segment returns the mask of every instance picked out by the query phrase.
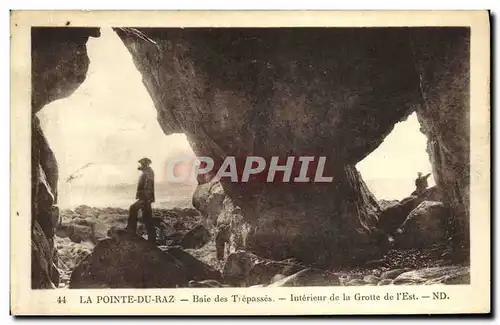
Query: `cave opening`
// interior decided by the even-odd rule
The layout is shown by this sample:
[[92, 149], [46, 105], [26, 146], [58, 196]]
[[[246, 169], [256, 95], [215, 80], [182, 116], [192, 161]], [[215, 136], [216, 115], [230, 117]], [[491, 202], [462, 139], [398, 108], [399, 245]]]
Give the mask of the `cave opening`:
[[157, 195], [156, 206], [160, 208], [190, 207], [192, 195], [196, 187], [196, 183], [185, 182], [176, 184], [166, 181], [165, 163], [172, 157], [180, 155], [194, 155], [184, 133], [165, 135], [157, 121], [157, 112], [128, 51], [111, 28], [101, 28], [101, 37], [91, 38], [86, 42], [90, 62], [86, 79], [71, 96], [50, 103], [37, 113], [44, 133], [55, 155], [59, 165], [58, 206], [63, 209], [72, 209], [80, 205], [99, 207], [116, 207], [127, 208], [134, 200], [138, 177], [137, 162], [141, 157], [149, 157], [153, 162]]
[[420, 130], [420, 125], [416, 113], [414, 112], [404, 120], [396, 124], [393, 130], [384, 140], [379, 147], [369, 154], [366, 158], [359, 162], [356, 166], [368, 187], [378, 200], [384, 200], [389, 201], [402, 199], [409, 196], [415, 189], [415, 180], [419, 172], [425, 175], [430, 173], [428, 180], [429, 187], [435, 186], [435, 181], [432, 174], [432, 167], [427, 150], [427, 138]]

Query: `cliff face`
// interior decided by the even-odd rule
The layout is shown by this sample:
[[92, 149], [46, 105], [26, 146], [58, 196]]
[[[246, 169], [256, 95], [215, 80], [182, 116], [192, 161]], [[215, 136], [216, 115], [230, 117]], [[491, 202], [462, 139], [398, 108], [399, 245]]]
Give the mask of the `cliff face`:
[[58, 284], [59, 276], [57, 269], [54, 265], [57, 258], [57, 253], [54, 248], [54, 230], [59, 219], [59, 212], [57, 206], [57, 196], [58, 168], [56, 159], [45, 137], [35, 114], [44, 106], [54, 100], [70, 96], [85, 79], [89, 63], [86, 48], [86, 42], [90, 36], [99, 36], [99, 29], [93, 28], [32, 28], [32, 144], [32, 256], [32, 288], [52, 288]]
[[469, 28], [455, 29], [443, 29], [429, 28], [415, 31], [411, 39], [415, 45], [416, 65], [421, 78], [421, 91], [424, 102], [417, 111], [422, 131], [428, 138], [428, 151], [433, 168], [433, 173], [436, 183], [441, 189], [444, 195], [444, 202], [452, 211], [453, 217], [450, 221], [450, 233], [456, 250], [468, 252], [470, 231], [469, 224], [470, 138], [470, 34]]
[[238, 162], [249, 156], [269, 157], [278, 155], [284, 162], [288, 156], [325, 156], [327, 176], [333, 176], [333, 183], [292, 184], [279, 182], [269, 183], [259, 177], [247, 183], [235, 183], [223, 178], [221, 182], [225, 192], [243, 213], [220, 222], [230, 224], [232, 234], [241, 239], [235, 244], [264, 256], [279, 259], [293, 256], [306, 261], [330, 260], [345, 261], [380, 254], [374, 241], [381, 239], [371, 235], [377, 219], [378, 206], [354, 166], [376, 148], [392, 130], [395, 123], [407, 117], [420, 99], [418, 75], [415, 70], [409, 39], [400, 29], [287, 29], [114, 29], [129, 50], [158, 111], [158, 120], [166, 134], [177, 132], [186, 133], [196, 155], [214, 157], [217, 167], [226, 156], [235, 156]]

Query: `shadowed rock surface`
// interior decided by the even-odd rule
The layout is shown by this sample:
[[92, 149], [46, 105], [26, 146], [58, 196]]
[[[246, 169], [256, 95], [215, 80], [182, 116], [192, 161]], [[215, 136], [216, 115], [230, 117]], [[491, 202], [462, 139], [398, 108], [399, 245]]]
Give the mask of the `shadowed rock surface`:
[[210, 241], [211, 235], [209, 231], [202, 225], [197, 225], [185, 233], [180, 241], [180, 246], [187, 249], [196, 249], [202, 247]]
[[377, 228], [389, 234], [393, 234], [403, 223], [407, 218], [410, 213], [414, 209], [421, 203], [426, 200], [429, 201], [442, 201], [442, 195], [437, 187], [428, 188], [423, 194], [416, 196], [408, 196], [399, 202], [395, 202], [380, 211], [379, 218], [377, 225]]
[[299, 271], [303, 270], [307, 267], [298, 264], [286, 262], [280, 262], [262, 258], [249, 252], [240, 250], [229, 255], [224, 265], [222, 273], [225, 281], [235, 286], [246, 286], [246, 287], [259, 284], [269, 284], [273, 278], [278, 274], [282, 275], [285, 277], [294, 274]]
[[417, 109], [417, 115], [421, 125], [421, 130], [427, 137], [428, 142], [427, 147], [433, 169], [433, 175], [436, 183], [443, 193], [445, 206], [451, 209], [451, 216], [448, 229], [454, 247], [455, 255], [462, 255], [463, 260], [468, 260], [470, 247], [469, 191], [470, 179], [470, 48], [470, 28], [426, 28], [415, 30], [412, 34], [412, 39], [416, 60], [416, 67], [421, 79], [421, 90], [424, 103]]
[[200, 281], [209, 279], [221, 282], [221, 274], [193, 257], [178, 247], [168, 247], [163, 250], [155, 246], [138, 236], [129, 234], [122, 230], [111, 228], [110, 233], [111, 238], [99, 241], [92, 253], [83, 260], [74, 270], [70, 279], [70, 288], [97, 288], [101, 287], [114, 288], [156, 288], [187, 287], [189, 280]]
[[157, 248], [138, 236], [124, 235], [120, 238], [111, 238], [100, 241], [95, 247], [92, 253], [79, 264], [72, 273], [70, 280], [70, 288], [157, 288], [187, 286], [188, 280], [181, 265], [176, 259]]
[[222, 276], [220, 272], [202, 262], [183, 250], [183, 249], [177, 246], [171, 246], [162, 248], [162, 252], [163, 251], [169, 254], [181, 262], [184, 268], [185, 273], [187, 278], [191, 281], [198, 281], [211, 280], [215, 281], [222, 282]]
[[[31, 51], [32, 65], [31, 70], [32, 86], [31, 90], [32, 128], [31, 144], [32, 206], [32, 274], [31, 285], [33, 289], [57, 287], [59, 279], [56, 275], [57, 269], [52, 266], [57, 264], [57, 255], [54, 250], [54, 230], [59, 219], [59, 212], [57, 208], [57, 196], [58, 168], [56, 159], [42, 131], [38, 118], [35, 114], [44, 106], [55, 100], [70, 96], [85, 79], [89, 63], [86, 47], [86, 43], [89, 37], [97, 37], [101, 34], [98, 28], [56, 28], [45, 27], [31, 29]], [[37, 231], [39, 225], [42, 232]]]
[[401, 226], [400, 231], [400, 235], [395, 237], [396, 245], [400, 247], [411, 248], [418, 248], [429, 247], [433, 245], [446, 243], [447, 239], [446, 234], [446, 225], [448, 218], [448, 211], [441, 202], [427, 201], [423, 201], [409, 214], [407, 218]]

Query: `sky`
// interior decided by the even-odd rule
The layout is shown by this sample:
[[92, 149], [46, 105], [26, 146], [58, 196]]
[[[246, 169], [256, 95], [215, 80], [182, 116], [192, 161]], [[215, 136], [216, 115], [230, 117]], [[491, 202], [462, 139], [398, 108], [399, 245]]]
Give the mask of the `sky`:
[[[152, 101], [142, 83], [141, 76], [135, 67], [128, 51], [110, 28], [102, 28], [100, 38], [90, 38], [87, 44], [90, 64], [86, 80], [70, 97], [50, 103], [38, 113], [43, 129], [59, 163], [60, 173], [60, 187], [64, 187], [66, 179], [84, 165], [91, 163], [73, 183], [77, 185], [104, 185], [124, 183], [135, 183], [138, 177], [137, 160], [144, 156], [151, 157], [156, 174], [163, 178], [161, 167], [169, 157], [180, 154], [193, 155], [185, 135], [181, 134], [166, 136], [162, 131], [156, 119], [157, 114]], [[432, 172], [426, 149], [426, 138], [419, 130], [419, 125], [415, 113], [405, 121], [398, 123], [393, 131], [377, 149], [356, 165], [372, 192], [380, 199], [400, 199], [412, 192], [417, 172]], [[430, 184], [434, 184], [431, 177]]]

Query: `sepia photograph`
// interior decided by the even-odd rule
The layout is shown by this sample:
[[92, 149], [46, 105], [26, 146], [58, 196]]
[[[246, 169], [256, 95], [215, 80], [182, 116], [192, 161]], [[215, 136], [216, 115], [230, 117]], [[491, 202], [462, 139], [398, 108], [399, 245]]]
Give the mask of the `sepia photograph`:
[[[429, 26], [294, 26], [273, 27], [137, 25], [76, 24], [70, 19], [57, 26], [29, 25], [30, 114], [29, 133], [30, 158], [22, 157], [30, 167], [31, 205], [25, 227], [31, 226], [29, 269], [31, 290], [64, 292], [87, 288], [78, 303], [124, 303], [126, 298], [114, 293], [114, 289], [210, 289], [214, 290], [256, 288], [255, 294], [227, 294], [228, 303], [264, 303], [275, 300], [323, 304], [336, 296], [299, 292], [273, 298], [265, 293], [272, 288], [320, 287], [332, 289], [345, 287], [392, 288], [398, 301], [449, 299], [443, 288], [471, 285], [471, 226], [471, 199], [471, 180], [474, 176], [472, 147], [471, 62], [471, 27], [467, 25]], [[171, 290], [165, 295], [142, 297], [142, 304], [179, 299]], [[383, 300], [366, 291], [351, 292], [352, 301]], [[416, 287], [440, 286], [426, 296], [408, 291]], [[192, 303], [212, 302], [205, 294], [186, 297]], [[489, 188], [484, 188], [484, 201], [477, 202], [489, 209]], [[483, 107], [482, 112], [489, 124], [489, 107]], [[91, 297], [97, 289], [106, 290], [106, 294]], [[66, 296], [58, 294], [59, 304], [66, 303]], [[480, 219], [489, 224], [489, 214]]]

